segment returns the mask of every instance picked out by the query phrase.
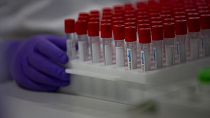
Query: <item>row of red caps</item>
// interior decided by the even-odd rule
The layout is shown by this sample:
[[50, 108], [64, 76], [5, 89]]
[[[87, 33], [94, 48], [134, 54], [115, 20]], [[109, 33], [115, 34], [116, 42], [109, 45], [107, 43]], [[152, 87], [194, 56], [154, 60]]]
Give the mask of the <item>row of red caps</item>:
[[155, 2], [154, 0], [150, 0], [146, 3], [142, 2], [138, 2], [134, 4], [130, 3], [122, 4], [104, 8], [101, 11], [97, 10], [93, 10], [88, 13], [80, 13], [77, 20], [71, 19], [65, 19], [65, 33], [71, 33], [75, 32], [79, 35], [84, 35], [88, 34], [89, 37], [100, 36], [105, 39], [108, 38], [113, 38], [116, 40], [125, 40], [126, 42], [130, 42], [137, 41], [137, 33], [139, 37], [139, 43], [151, 43], [152, 39], [154, 41], [162, 40], [165, 38], [170, 39], [175, 37], [175, 35], [185, 35], [190, 32], [199, 32], [202, 30], [210, 29], [210, 2], [206, 0], [160, 0], [160, 2]]

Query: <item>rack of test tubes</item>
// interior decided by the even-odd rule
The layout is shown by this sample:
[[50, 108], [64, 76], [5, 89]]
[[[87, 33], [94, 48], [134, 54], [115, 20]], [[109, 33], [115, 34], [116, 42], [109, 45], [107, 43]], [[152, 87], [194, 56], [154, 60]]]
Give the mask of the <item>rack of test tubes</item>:
[[201, 68], [209, 67], [210, 63], [210, 3], [206, 0], [161, 0], [157, 2], [153, 0], [149, 0], [148, 2], [141, 2], [121, 4], [110, 7], [106, 7], [101, 10], [93, 10], [89, 12], [84, 12], [80, 13], [76, 21], [70, 18], [65, 20], [65, 30], [67, 37], [67, 52], [70, 60], [66, 72], [71, 74], [71, 84], [69, 87], [62, 89], [63, 92], [72, 93], [80, 95], [121, 102], [126, 103], [144, 98], [145, 91], [148, 89], [155, 89], [168, 86], [194, 77]]

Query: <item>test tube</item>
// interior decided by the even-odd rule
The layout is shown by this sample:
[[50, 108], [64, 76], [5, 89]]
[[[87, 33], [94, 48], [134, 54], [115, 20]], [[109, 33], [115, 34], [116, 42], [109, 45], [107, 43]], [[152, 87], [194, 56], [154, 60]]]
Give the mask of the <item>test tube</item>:
[[138, 68], [137, 67], [137, 43], [136, 45], [137, 38], [136, 31], [136, 27], [132, 26], [127, 26], [129, 27], [125, 27], [125, 37], [127, 52], [127, 53], [128, 69], [131, 70]]
[[158, 69], [162, 68], [163, 64], [162, 60], [163, 56], [163, 26], [161, 25], [154, 25], [156, 26], [152, 26], [152, 31], [151, 29], [152, 35], [152, 52], [151, 50], [152, 54], [152, 69]]
[[102, 24], [101, 25], [101, 36], [103, 43], [103, 47], [104, 63], [106, 65], [112, 65], [112, 60], [113, 62], [112, 55], [112, 27], [111, 23], [104, 23]]
[[73, 19], [65, 19], [65, 31], [67, 38], [66, 47], [67, 45], [67, 54], [70, 60], [75, 59], [77, 56], [76, 44], [77, 42], [75, 35], [75, 20]]
[[175, 64], [181, 63], [185, 63], [187, 60], [187, 47], [186, 49], [187, 41], [186, 43], [187, 39], [187, 21], [185, 20], [176, 20], [175, 23], [175, 32], [176, 36], [175, 41]]
[[115, 43], [116, 57], [116, 65], [119, 67], [124, 67], [125, 65], [125, 48], [124, 44], [125, 45], [124, 41], [125, 37], [125, 32], [124, 25], [114, 25], [113, 27], [113, 31]]
[[166, 66], [170, 66], [174, 64], [174, 56], [175, 58], [174, 53], [174, 43], [175, 39], [174, 41], [175, 37], [175, 27], [174, 23], [164, 23], [164, 29], [163, 27], [164, 31], [164, 44], [165, 52]]
[[202, 15], [201, 16], [201, 32], [202, 36], [204, 39], [205, 54], [205, 56], [210, 56], [210, 14], [204, 14]]
[[[198, 17], [189, 17], [188, 20], [188, 30], [189, 34], [188, 32], [189, 43], [188, 47], [190, 52], [190, 60], [195, 60], [199, 58], [199, 46], [201, 38], [200, 35], [200, 18]], [[202, 48], [201, 46], [200, 48]]]
[[87, 49], [89, 48], [88, 43], [87, 28], [87, 21], [83, 20], [78, 20], [76, 23], [76, 27], [75, 29], [77, 34], [78, 42], [79, 52], [78, 50], [79, 56], [79, 60], [84, 62], [85, 61], [89, 60], [88, 59], [89, 54]]
[[88, 32], [90, 44], [91, 51], [91, 55], [92, 63], [99, 63], [100, 61], [101, 54], [100, 51], [100, 45], [99, 30], [99, 22], [89, 22], [88, 25]]
[[139, 38], [139, 43], [141, 52], [140, 56], [141, 62], [141, 70], [143, 71], [147, 71], [151, 70], [150, 52], [151, 44], [151, 29], [149, 28], [141, 28], [138, 30]]

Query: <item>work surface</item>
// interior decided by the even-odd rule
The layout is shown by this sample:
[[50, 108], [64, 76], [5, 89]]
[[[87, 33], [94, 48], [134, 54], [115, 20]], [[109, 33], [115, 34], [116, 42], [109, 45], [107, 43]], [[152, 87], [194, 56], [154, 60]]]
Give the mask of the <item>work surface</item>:
[[[3, 109], [7, 111], [7, 117], [12, 118], [128, 118], [135, 117], [135, 113], [131, 110], [132, 106], [116, 103], [98, 100], [85, 97], [78, 96], [59, 93], [47, 93], [33, 92], [21, 89], [15, 83], [10, 81], [11, 82], [5, 82], [0, 84], [0, 91], [1, 97], [3, 100], [4, 106], [3, 104]], [[145, 113], [141, 113], [137, 116], [143, 118], [155, 118], [154, 115], [149, 115]]]

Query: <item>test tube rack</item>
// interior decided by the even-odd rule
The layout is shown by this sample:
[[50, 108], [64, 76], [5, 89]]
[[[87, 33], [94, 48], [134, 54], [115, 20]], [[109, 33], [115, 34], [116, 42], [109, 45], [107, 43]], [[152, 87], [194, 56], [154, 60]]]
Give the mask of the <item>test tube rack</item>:
[[68, 87], [61, 89], [62, 92], [67, 93], [84, 96], [95, 98], [122, 103], [131, 104], [144, 100], [148, 97], [145, 96], [148, 90], [167, 90], [167, 87], [176, 85], [178, 83], [186, 81], [191, 80], [196, 77], [200, 69], [209, 67], [210, 63], [210, 58], [209, 57], [193, 61], [182, 64], [176, 65], [169, 67], [151, 71], [145, 72], [141, 72], [140, 69], [129, 70], [125, 67], [121, 68], [115, 65], [105, 66], [104, 63], [93, 64], [91, 61], [83, 62], [76, 59], [69, 62], [69, 69], [65, 69], [67, 73], [71, 74], [71, 83]]

